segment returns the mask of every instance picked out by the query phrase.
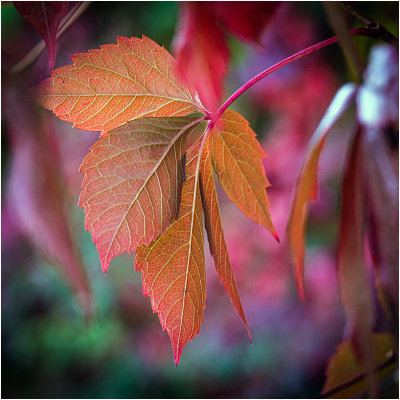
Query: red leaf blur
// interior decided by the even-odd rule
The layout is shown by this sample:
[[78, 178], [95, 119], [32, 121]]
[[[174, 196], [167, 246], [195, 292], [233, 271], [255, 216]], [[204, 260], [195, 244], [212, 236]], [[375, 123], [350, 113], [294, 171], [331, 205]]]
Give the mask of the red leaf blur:
[[30, 23], [37, 29], [45, 42], [49, 55], [49, 64], [52, 69], [55, 63], [57, 34], [58, 28], [63, 17], [67, 13], [69, 1], [47, 2], [16, 1], [14, 4], [19, 13]]
[[260, 36], [270, 21], [279, 2], [199, 2], [183, 2], [178, 27], [174, 43], [174, 50], [177, 60], [177, 67], [183, 78], [193, 85], [198, 92], [201, 101], [208, 110], [216, 111], [224, 91], [224, 79], [228, 69], [230, 54], [225, 33], [226, 28], [241, 39], [260, 44]]

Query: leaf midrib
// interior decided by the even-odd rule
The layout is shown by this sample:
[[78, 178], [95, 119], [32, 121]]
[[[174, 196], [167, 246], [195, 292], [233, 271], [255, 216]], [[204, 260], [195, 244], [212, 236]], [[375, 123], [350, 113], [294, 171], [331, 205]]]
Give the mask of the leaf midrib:
[[136, 202], [137, 202], [138, 198], [148, 183], [151, 178], [155, 173], [165, 159], [170, 150], [172, 149], [175, 144], [191, 127], [196, 125], [194, 120], [193, 124], [189, 124], [182, 128], [166, 148], [159, 161], [151, 171], [148, 177], [143, 184], [123, 217], [122, 216], [121, 221], [108, 247], [105, 259], [107, 262], [109, 253], [120, 230], [124, 221], [125, 221], [127, 216]]
[[[224, 138], [223, 134], [220, 134], [221, 139], [230, 155], [238, 169], [242, 172], [243, 177], [254, 196], [258, 205], [262, 211], [262, 213], [267, 220], [268, 222], [268, 215], [265, 211], [263, 206], [261, 205], [260, 201], [253, 188], [253, 185], [250, 184], [245, 173], [244, 174], [242, 170], [236, 159], [233, 155], [227, 143]], [[247, 203], [247, 199], [245, 199], [246, 205]]]

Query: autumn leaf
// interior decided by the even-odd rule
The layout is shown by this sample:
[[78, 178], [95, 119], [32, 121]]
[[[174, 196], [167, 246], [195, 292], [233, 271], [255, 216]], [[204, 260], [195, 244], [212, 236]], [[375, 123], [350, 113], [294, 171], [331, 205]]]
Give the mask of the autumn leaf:
[[175, 59], [162, 47], [143, 35], [142, 39], [119, 37], [117, 44], [107, 44], [86, 53], [72, 55], [73, 64], [52, 71], [51, 77], [45, 80], [33, 90], [41, 106], [53, 111], [60, 119], [73, 122], [75, 127], [91, 131], [100, 130], [103, 134], [131, 120], [146, 117], [169, 117], [186, 115], [203, 110], [194, 90], [184, 83], [176, 72]]
[[263, 166], [261, 161], [265, 154], [256, 138], [255, 134], [246, 119], [234, 111], [227, 110], [222, 115], [211, 133], [211, 144], [212, 164], [222, 186], [232, 202], [236, 204], [246, 216], [267, 228], [279, 242], [279, 239], [272, 222], [269, 201], [265, 190], [270, 184], [265, 175]]
[[212, 170], [210, 143], [210, 138], [207, 138], [201, 159], [201, 172], [200, 176], [202, 201], [204, 213], [205, 225], [210, 249], [218, 275], [236, 310], [243, 321], [248, 332], [251, 342], [251, 336], [241, 303], [225, 242], [216, 191]]
[[298, 176], [287, 229], [289, 242], [294, 260], [296, 276], [296, 280], [299, 296], [303, 301], [305, 299], [304, 280], [304, 240], [306, 224], [307, 212], [309, 202], [317, 200], [318, 194], [317, 173], [319, 160], [325, 141], [327, 135], [336, 122], [349, 107], [354, 100], [356, 92], [356, 88], [354, 84], [345, 84], [336, 94], [324, 116], [312, 137], [308, 146], [304, 160]]
[[[368, 391], [367, 371], [365, 367], [357, 358], [349, 341], [345, 341], [339, 345], [336, 353], [329, 362], [326, 374], [327, 378], [324, 385], [322, 395], [327, 398], [355, 398]], [[376, 372], [380, 380], [394, 372], [397, 364], [394, 358], [394, 337], [386, 333], [374, 333], [372, 337], [372, 345], [370, 349], [373, 361], [373, 368]]]
[[394, 47], [387, 45], [379, 45], [372, 50], [369, 64], [365, 76], [365, 81], [359, 91], [357, 98], [357, 112], [360, 123], [365, 133], [362, 148], [365, 166], [366, 183], [368, 195], [369, 223], [369, 241], [376, 268], [376, 281], [382, 296], [386, 298], [386, 305], [390, 307], [393, 316], [398, 315], [399, 287], [399, 254], [398, 250], [399, 226], [399, 204], [398, 145], [390, 144], [390, 136], [398, 138], [399, 106], [399, 86], [398, 53]]
[[125, 252], [133, 252], [138, 245], [147, 245], [165, 231], [178, 214], [181, 189], [184, 178], [184, 158], [187, 134], [201, 119], [194, 117], [171, 117], [167, 118], [147, 118], [131, 121], [111, 132], [92, 146], [91, 151], [85, 158], [80, 169], [84, 176], [79, 204], [85, 208], [86, 220], [86, 229], [91, 231], [93, 240], [98, 250], [103, 270], [107, 271], [110, 261], [116, 256]]
[[58, 28], [63, 17], [67, 13], [69, 1], [48, 2], [46, 1], [15, 1], [14, 5], [20, 14], [38, 30], [46, 45], [49, 55], [49, 64], [52, 69], [54, 67], [56, 52], [56, 41]]
[[143, 289], [144, 295], [150, 296], [153, 312], [158, 313], [162, 328], [168, 332], [173, 348], [175, 364], [178, 365], [184, 345], [199, 332], [203, 317], [206, 295], [206, 283], [204, 249], [202, 205], [199, 184], [199, 161], [200, 141], [188, 151], [186, 169], [187, 179], [182, 188], [182, 197], [178, 220], [173, 223], [161, 237], [156, 240], [148, 247], [144, 246], [138, 248], [135, 254], [135, 270], [142, 271]]
[[347, 321], [347, 334], [359, 359], [365, 366], [369, 373], [372, 394], [375, 395], [375, 384], [372, 373], [373, 363], [370, 352], [372, 337], [372, 331], [375, 320], [372, 286], [366, 264], [364, 253], [364, 231], [365, 205], [363, 199], [364, 189], [362, 175], [362, 165], [360, 153], [361, 134], [358, 130], [351, 148], [349, 158], [345, 169], [342, 187], [340, 226], [338, 250], [338, 265], [337, 269], [339, 290]]

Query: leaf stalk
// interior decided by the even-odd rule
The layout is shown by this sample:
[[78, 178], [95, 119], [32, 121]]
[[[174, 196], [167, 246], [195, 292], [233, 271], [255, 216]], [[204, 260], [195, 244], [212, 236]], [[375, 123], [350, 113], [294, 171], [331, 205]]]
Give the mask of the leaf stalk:
[[[212, 126], [214, 126], [216, 122], [227, 108], [242, 94], [251, 87], [272, 73], [293, 62], [332, 44], [337, 43], [340, 39], [338, 35], [330, 38], [306, 48], [286, 58], [263, 71], [251, 79], [233, 93], [221, 106], [215, 113], [210, 113], [206, 116], [212, 121]], [[375, 27], [368, 27], [366, 28], [362, 27], [353, 29], [349, 31], [349, 35], [354, 36], [359, 35], [373, 37], [379, 37], [379, 26]]]

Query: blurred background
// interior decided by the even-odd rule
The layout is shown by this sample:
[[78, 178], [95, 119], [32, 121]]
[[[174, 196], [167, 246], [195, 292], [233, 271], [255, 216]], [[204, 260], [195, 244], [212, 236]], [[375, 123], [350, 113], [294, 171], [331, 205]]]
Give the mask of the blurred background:
[[[207, 301], [203, 325], [199, 335], [185, 347], [178, 368], [174, 366], [171, 345], [141, 288], [141, 274], [133, 270], [133, 255], [122, 255], [113, 260], [106, 276], [102, 273], [97, 252], [89, 232], [84, 230], [84, 210], [77, 206], [82, 178], [78, 167], [99, 134], [78, 130], [27, 100], [28, 89], [49, 75], [48, 56], [46, 50], [32, 65], [13, 75], [10, 70], [40, 39], [39, 33], [21, 17], [10, 1], [1, 7], [2, 51], [2, 143], [1, 154], [2, 184], [2, 397], [49, 398], [297, 398], [318, 397], [323, 385], [326, 364], [343, 338], [344, 315], [339, 301], [335, 271], [335, 258], [338, 217], [339, 186], [346, 149], [346, 139], [351, 132], [354, 119], [349, 115], [341, 121], [329, 137], [320, 165], [320, 200], [311, 205], [307, 231], [306, 276], [307, 302], [301, 303], [297, 296], [285, 231], [296, 177], [307, 143], [337, 89], [352, 76], [337, 44], [294, 63], [271, 75], [244, 94], [232, 107], [249, 121], [268, 156], [264, 160], [266, 174], [272, 186], [268, 191], [273, 219], [281, 240], [279, 245], [265, 229], [245, 217], [217, 186], [226, 240], [240, 295], [254, 343], [250, 345], [246, 331], [217, 276], [206, 244]], [[70, 55], [116, 41], [118, 36], [147, 36], [172, 52], [172, 43], [177, 31], [181, 4], [170, 2], [93, 2], [57, 42], [56, 68], [71, 63]], [[261, 45], [253, 46], [227, 34], [231, 56], [224, 98], [262, 70], [293, 53], [333, 35], [322, 4], [318, 2], [280, 4], [261, 38]], [[356, 4], [359, 11], [381, 22], [391, 33], [398, 34], [398, 2], [362, 2]], [[373, 40], [356, 38], [364, 63]]]

